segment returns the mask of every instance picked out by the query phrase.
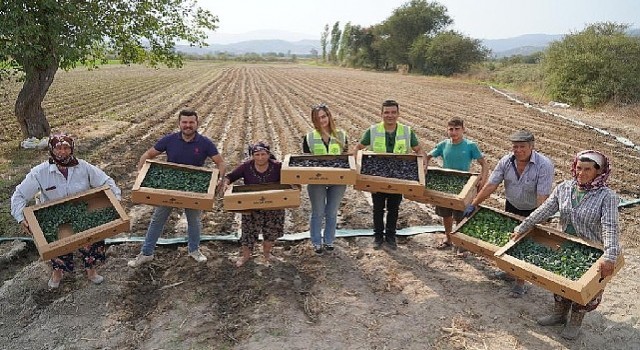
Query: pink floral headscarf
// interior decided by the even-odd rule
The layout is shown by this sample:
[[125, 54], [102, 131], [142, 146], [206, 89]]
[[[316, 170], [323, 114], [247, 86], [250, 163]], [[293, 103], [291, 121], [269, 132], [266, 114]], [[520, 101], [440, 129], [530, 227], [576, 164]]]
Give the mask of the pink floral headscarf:
[[[50, 136], [48, 144], [49, 146], [49, 152], [50, 156], [49, 161], [50, 164], [55, 164], [62, 167], [70, 167], [78, 165], [78, 161], [74, 155], [74, 147], [75, 147], [73, 138], [65, 134], [56, 134]], [[71, 151], [70, 155], [66, 157], [59, 157], [54, 154], [53, 150], [60, 144], [65, 144], [70, 147]]]
[[594, 178], [590, 183], [584, 184], [577, 184], [581, 190], [588, 190], [595, 189], [603, 187], [607, 187], [607, 181], [609, 176], [611, 172], [611, 165], [609, 159], [602, 153], [598, 151], [592, 150], [585, 150], [577, 153], [574, 159], [571, 170], [572, 175], [577, 181], [577, 173], [576, 169], [578, 161], [582, 158], [587, 158], [597, 163], [600, 167], [601, 173]]

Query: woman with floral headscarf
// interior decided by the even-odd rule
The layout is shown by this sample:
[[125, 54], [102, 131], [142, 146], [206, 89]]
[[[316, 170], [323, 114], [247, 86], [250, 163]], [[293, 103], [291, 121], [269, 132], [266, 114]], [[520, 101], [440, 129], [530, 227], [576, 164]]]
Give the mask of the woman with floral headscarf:
[[[253, 210], [242, 214], [242, 234], [240, 238], [241, 247], [241, 256], [236, 263], [237, 268], [242, 266], [251, 258], [252, 250], [261, 232], [263, 236], [263, 254], [267, 261], [278, 260], [270, 253], [275, 241], [283, 235], [285, 211], [281, 210]], [[279, 183], [282, 163], [276, 160], [272, 154], [269, 145], [262, 140], [248, 147], [248, 152], [250, 159], [244, 162], [231, 172], [226, 175], [223, 188], [243, 177], [245, 185], [254, 184]]]
[[[100, 169], [74, 156], [74, 139], [65, 134], [50, 135], [49, 142], [49, 160], [42, 163], [31, 169], [25, 178], [17, 187], [11, 198], [11, 213], [26, 233], [31, 234], [29, 226], [23, 215], [23, 210], [29, 201], [35, 197], [38, 192], [40, 193], [38, 202], [42, 203], [67, 197], [80, 192], [107, 184], [119, 200], [121, 192], [113, 180]], [[104, 278], [97, 274], [95, 267], [97, 261], [105, 261], [105, 251], [104, 240], [80, 248], [79, 251], [82, 256], [85, 269], [89, 280], [96, 284], [102, 283]], [[72, 272], [74, 268], [73, 252], [50, 260], [53, 270], [52, 275], [48, 282], [49, 288], [57, 288], [63, 276], [63, 272]]]
[[[616, 260], [621, 251], [619, 243], [619, 222], [618, 209], [619, 199], [616, 193], [607, 186], [607, 180], [611, 172], [611, 165], [608, 158], [600, 152], [592, 150], [586, 150], [578, 153], [574, 159], [572, 166], [573, 179], [564, 181], [556, 187], [548, 199], [519, 225], [514, 229], [514, 238], [532, 229], [534, 225], [543, 221], [559, 211], [560, 215], [560, 226], [564, 232], [588, 240], [602, 243], [604, 248], [604, 260], [600, 265], [601, 278], [604, 278], [612, 274]], [[594, 310], [602, 300], [602, 290], [585, 306], [578, 304], [559, 295], [554, 295], [555, 303], [553, 313], [538, 319], [538, 323], [544, 326], [565, 324], [561, 336], [571, 340], [578, 336], [582, 321], [585, 313]]]

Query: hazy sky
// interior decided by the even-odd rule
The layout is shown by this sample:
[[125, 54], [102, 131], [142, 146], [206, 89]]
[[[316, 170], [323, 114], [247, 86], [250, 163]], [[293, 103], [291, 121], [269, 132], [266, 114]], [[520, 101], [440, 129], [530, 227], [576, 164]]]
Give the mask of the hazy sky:
[[[587, 23], [606, 21], [632, 24], [633, 27], [640, 27], [640, 1], [635, 0], [441, 0], [438, 2], [447, 7], [449, 16], [455, 21], [451, 28], [477, 39], [496, 39], [536, 33], [561, 34], [582, 30]], [[325, 24], [331, 25], [339, 20], [341, 28], [347, 21], [363, 26], [367, 26], [379, 23], [391, 15], [393, 10], [410, 1], [408, 0], [209, 0], [198, 0], [199, 5], [209, 9], [220, 18], [219, 28], [213, 37], [223, 37], [227, 34], [238, 34], [261, 30], [270, 30], [300, 33], [300, 38], [319, 39]]]

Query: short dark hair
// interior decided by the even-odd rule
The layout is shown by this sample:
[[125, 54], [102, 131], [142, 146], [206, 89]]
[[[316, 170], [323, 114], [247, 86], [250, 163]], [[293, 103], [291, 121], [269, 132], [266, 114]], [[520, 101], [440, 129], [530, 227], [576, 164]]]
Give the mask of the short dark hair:
[[464, 128], [464, 122], [462, 118], [458, 117], [453, 117], [447, 122], [447, 126], [458, 126]]
[[181, 117], [184, 116], [194, 116], [196, 117], [196, 121], [198, 121], [198, 116], [195, 110], [196, 109], [188, 108], [184, 108], [186, 109], [182, 109], [179, 113], [179, 120], [181, 120]]
[[394, 100], [389, 99], [384, 101], [383, 100], [382, 106], [382, 110], [384, 110], [384, 107], [393, 107], [395, 106], [399, 112], [399, 103]]

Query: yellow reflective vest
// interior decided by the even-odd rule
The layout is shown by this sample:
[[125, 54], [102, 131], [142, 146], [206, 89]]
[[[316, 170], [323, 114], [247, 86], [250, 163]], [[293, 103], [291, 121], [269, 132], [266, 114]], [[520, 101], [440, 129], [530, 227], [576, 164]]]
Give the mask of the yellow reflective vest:
[[[383, 121], [370, 127], [370, 142], [369, 149], [377, 153], [387, 153], [386, 140], [386, 134]], [[400, 154], [406, 154], [410, 152], [411, 130], [409, 126], [398, 123], [397, 122], [395, 142], [393, 150], [393, 153]]]
[[309, 132], [306, 137], [309, 148], [312, 154], [317, 155], [325, 155], [329, 154], [334, 155], [338, 155], [342, 153], [342, 150], [346, 141], [346, 133], [342, 130], [337, 130], [335, 137], [331, 136], [329, 140], [328, 151], [322, 139], [322, 135], [316, 130], [312, 130], [314, 131]]

